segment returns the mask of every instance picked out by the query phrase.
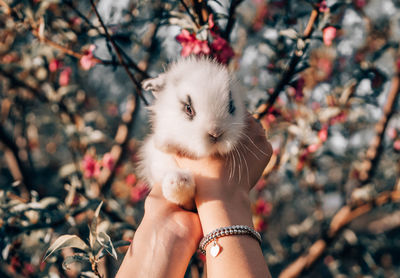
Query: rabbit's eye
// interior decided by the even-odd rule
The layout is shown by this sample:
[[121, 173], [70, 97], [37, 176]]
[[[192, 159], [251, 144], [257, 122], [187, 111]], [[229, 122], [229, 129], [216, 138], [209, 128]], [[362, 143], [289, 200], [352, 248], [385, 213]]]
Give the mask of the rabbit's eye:
[[194, 115], [194, 113], [191, 106], [189, 104], [185, 104], [185, 112], [188, 116], [193, 117]]
[[194, 107], [193, 109], [191, 97], [188, 94], [186, 101], [182, 101], [183, 106], [183, 110], [188, 117], [190, 121], [191, 120], [194, 118], [195, 114]]
[[236, 109], [235, 104], [234, 106], [234, 102], [233, 100], [231, 90], [229, 93], [229, 97], [228, 112], [232, 115], [233, 115]]

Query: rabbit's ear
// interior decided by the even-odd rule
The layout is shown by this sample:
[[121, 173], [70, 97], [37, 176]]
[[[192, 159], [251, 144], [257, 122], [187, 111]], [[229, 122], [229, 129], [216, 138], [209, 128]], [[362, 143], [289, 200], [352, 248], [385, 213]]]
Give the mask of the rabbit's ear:
[[165, 74], [161, 74], [156, 77], [143, 80], [141, 84], [143, 89], [148, 91], [152, 91], [154, 95], [161, 91], [164, 88], [165, 84]]

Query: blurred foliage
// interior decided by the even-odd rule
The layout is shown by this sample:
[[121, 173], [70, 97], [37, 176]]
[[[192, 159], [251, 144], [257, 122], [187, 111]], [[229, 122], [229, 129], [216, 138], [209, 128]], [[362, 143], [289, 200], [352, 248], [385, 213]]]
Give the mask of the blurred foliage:
[[[263, 253], [273, 276], [290, 277], [398, 277], [400, 272], [399, 210], [400, 130], [399, 98], [400, 76], [400, 2], [396, 0], [313, 0], [152, 1], [0, 0], [0, 225], [0, 277], [113, 277], [143, 214], [143, 201], [148, 191], [147, 186], [134, 175], [138, 142], [149, 130], [145, 107], [153, 98], [141, 90], [140, 83], [144, 78], [157, 75], [167, 63], [180, 56], [209, 55], [226, 64], [235, 76], [246, 97], [248, 108], [263, 125], [274, 148], [274, 154], [261, 179], [251, 193], [255, 227], [263, 234]], [[203, 257], [195, 255], [186, 277], [202, 276]]]

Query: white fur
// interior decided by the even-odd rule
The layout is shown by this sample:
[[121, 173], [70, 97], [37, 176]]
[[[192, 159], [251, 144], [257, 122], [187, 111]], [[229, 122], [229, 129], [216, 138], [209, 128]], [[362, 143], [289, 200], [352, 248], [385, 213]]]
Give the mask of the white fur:
[[[143, 81], [143, 89], [152, 90], [156, 98], [155, 103], [150, 107], [153, 131], [146, 140], [140, 151], [141, 160], [139, 165], [139, 169], [142, 175], [150, 184], [161, 182], [164, 196], [170, 201], [185, 207], [191, 206], [195, 192], [195, 184], [191, 173], [178, 168], [173, 157], [174, 154], [179, 153], [194, 158], [198, 158], [216, 154], [226, 155], [235, 147], [243, 132], [245, 119], [245, 109], [241, 96], [232, 85], [232, 81], [226, 68], [214, 61], [206, 58], [199, 58], [191, 57], [172, 64], [166, 72], [153, 79]], [[184, 112], [182, 101], [187, 101], [187, 95], [190, 95], [195, 115], [191, 121]], [[236, 109], [232, 116], [229, 112], [229, 91], [231, 91], [233, 101]], [[223, 133], [217, 142], [213, 143], [208, 133]]]

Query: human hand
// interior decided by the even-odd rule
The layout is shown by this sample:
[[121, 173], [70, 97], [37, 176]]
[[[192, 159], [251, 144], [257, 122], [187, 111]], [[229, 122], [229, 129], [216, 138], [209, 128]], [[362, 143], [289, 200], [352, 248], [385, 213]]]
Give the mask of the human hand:
[[[265, 133], [261, 126], [249, 115], [247, 122], [247, 126], [242, 139], [235, 150], [229, 156], [209, 157], [197, 160], [193, 160], [178, 156], [177, 161], [180, 167], [188, 169], [193, 172], [196, 185], [196, 204], [203, 231], [205, 235], [218, 228], [239, 225], [253, 226], [249, 197], [249, 190], [254, 186], [272, 155], [272, 148], [265, 138]], [[260, 247], [256, 240], [248, 236], [227, 236], [218, 239], [218, 243], [223, 252], [213, 259], [207, 250], [207, 277], [271, 277]]]
[[155, 278], [176, 277], [183, 277], [191, 257], [197, 248], [202, 235], [202, 231], [198, 215], [193, 212], [187, 211], [168, 201], [163, 196], [160, 184], [155, 184], [145, 202], [145, 213], [142, 221], [136, 232], [132, 243], [126, 254], [123, 262], [117, 274], [117, 278], [130, 277], [151, 277]]
[[184, 157], [176, 157], [179, 167], [191, 170], [195, 176], [196, 190], [196, 201], [197, 205], [210, 200], [219, 200], [230, 199], [235, 196], [247, 196], [250, 189], [255, 185], [262, 173], [272, 154], [272, 148], [270, 144], [266, 139], [264, 129], [254, 119], [250, 114], [248, 114], [247, 127], [243, 133], [243, 137], [236, 148], [227, 156], [218, 156], [210, 157], [194, 160]]

